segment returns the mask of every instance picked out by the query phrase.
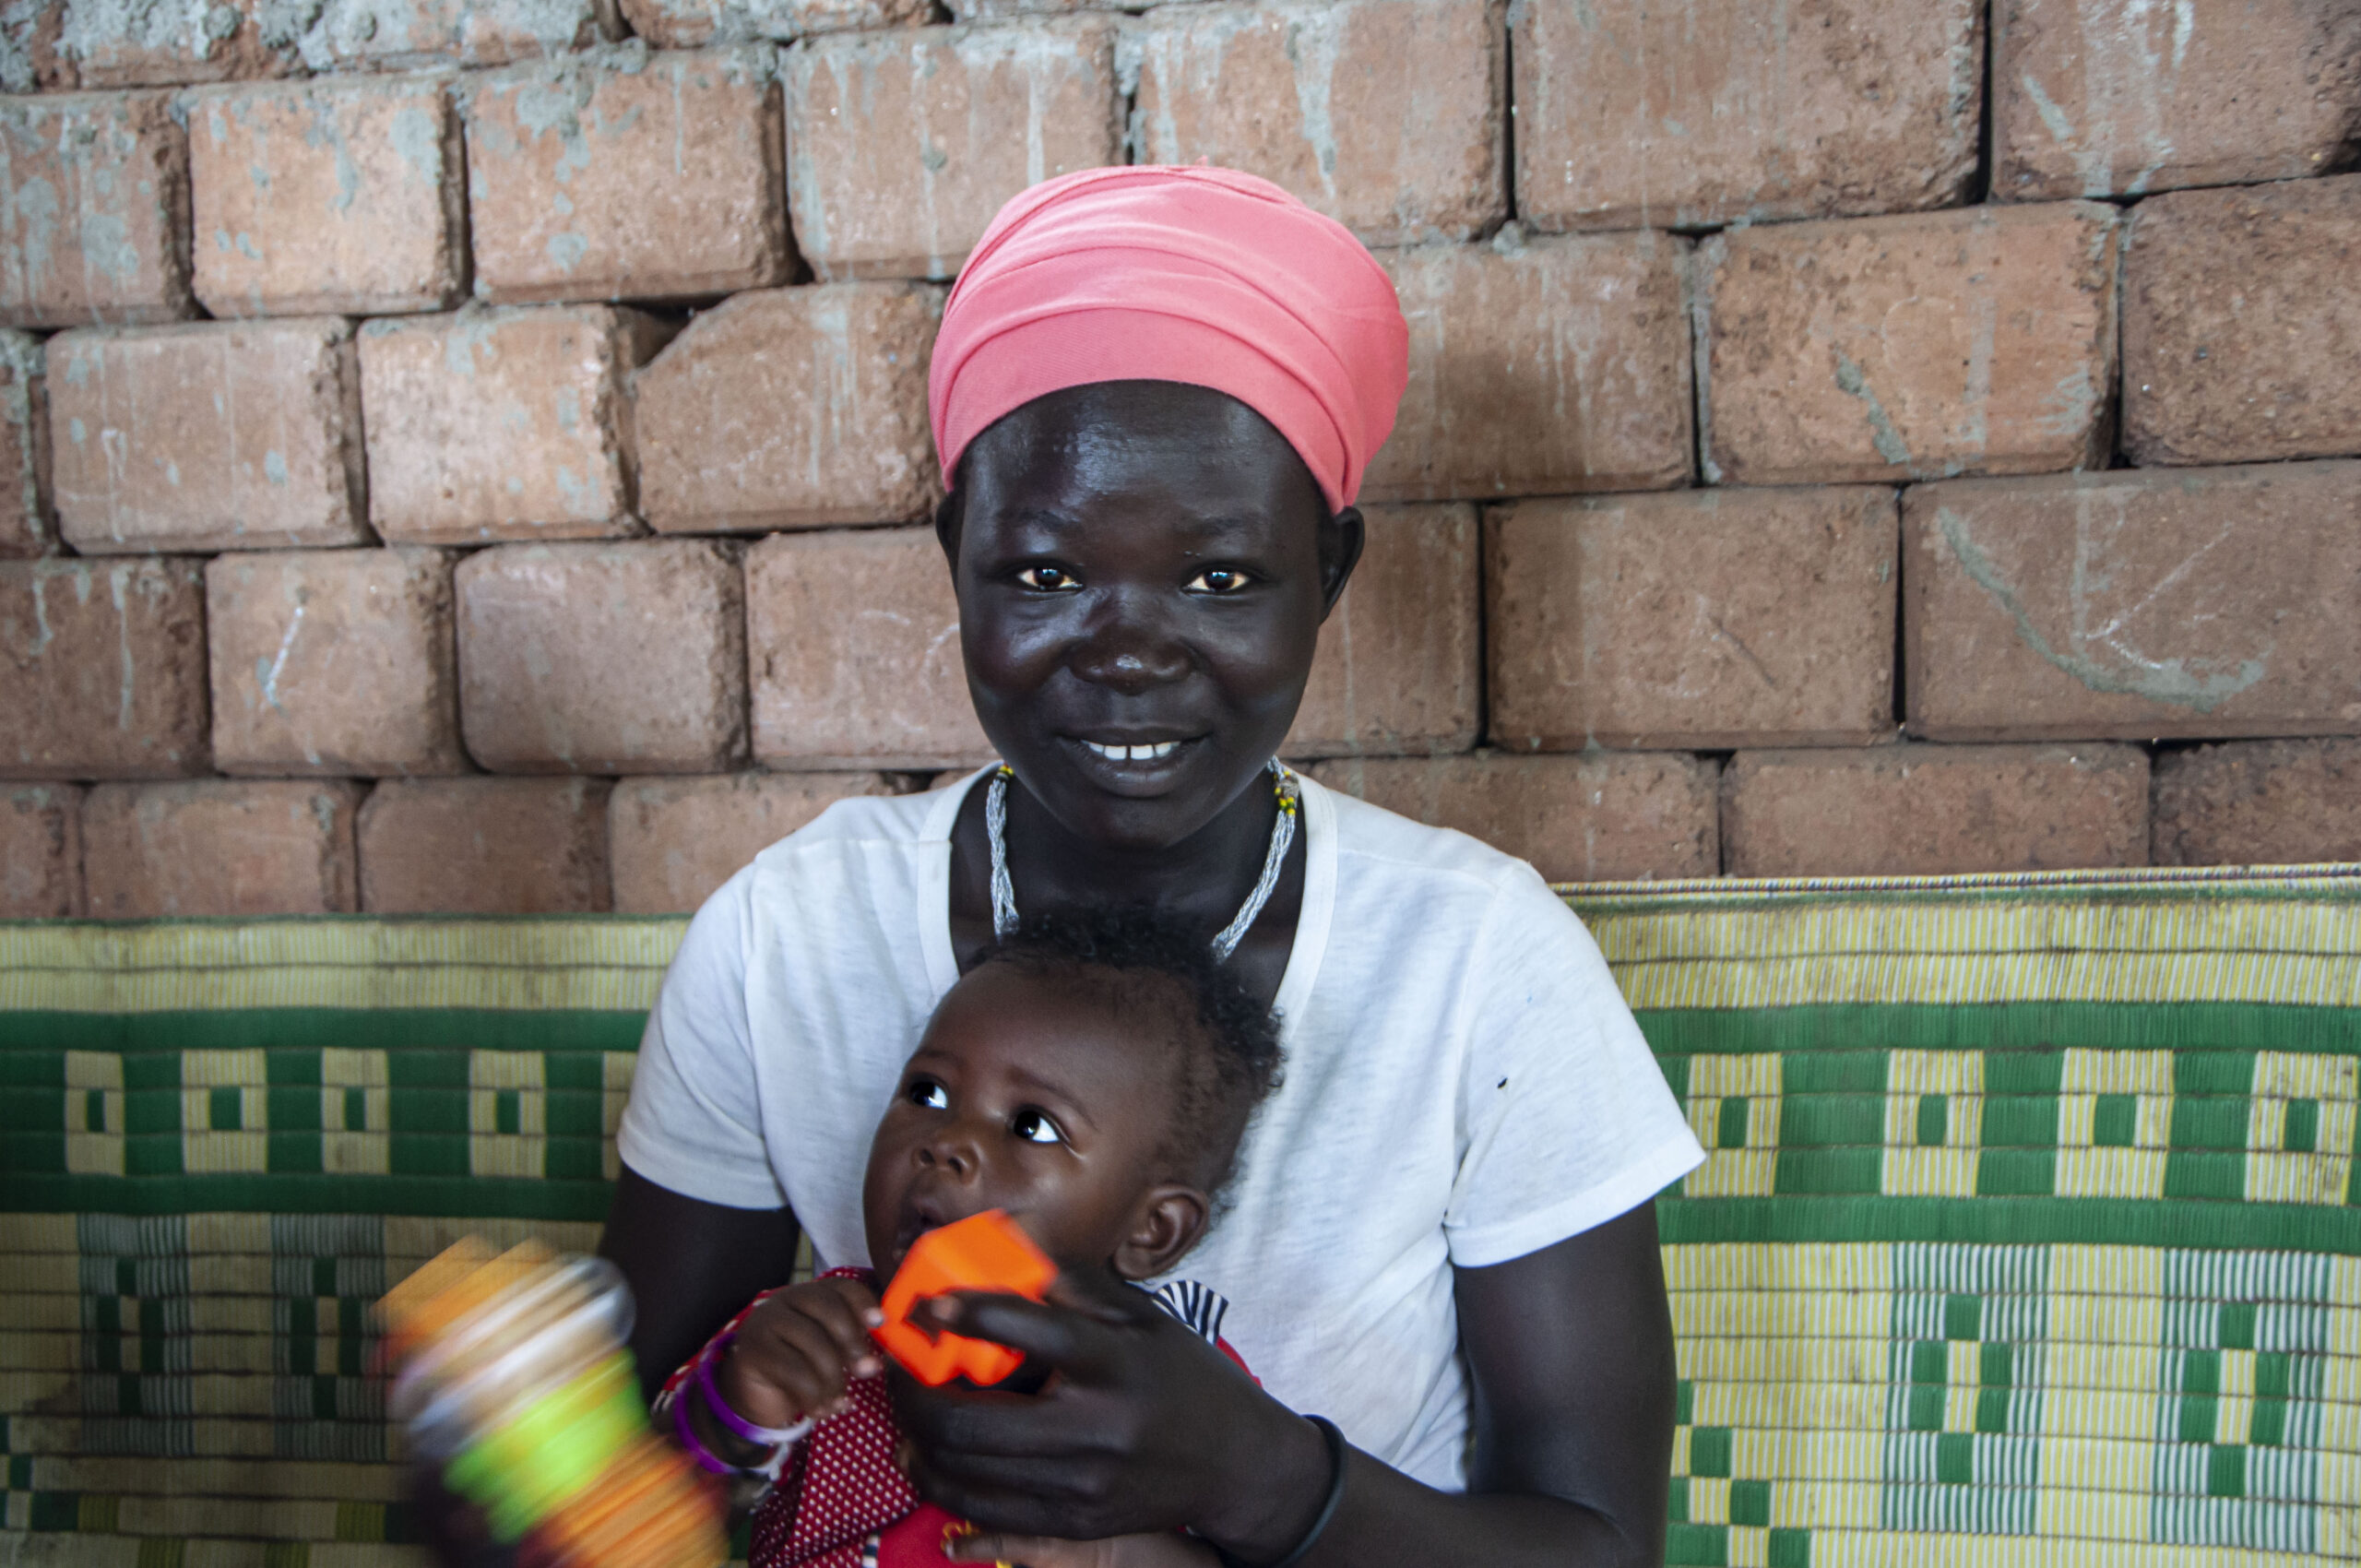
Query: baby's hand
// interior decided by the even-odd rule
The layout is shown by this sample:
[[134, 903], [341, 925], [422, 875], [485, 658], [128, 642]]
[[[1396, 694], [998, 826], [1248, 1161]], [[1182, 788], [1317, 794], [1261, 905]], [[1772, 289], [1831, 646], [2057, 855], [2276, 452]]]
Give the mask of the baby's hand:
[[731, 1410], [753, 1425], [786, 1428], [805, 1418], [819, 1419], [844, 1409], [848, 1380], [878, 1373], [883, 1363], [867, 1330], [884, 1322], [875, 1293], [858, 1279], [836, 1276], [777, 1290], [763, 1301], [739, 1326], [737, 1336], [718, 1372], [717, 1385]]
[[1170, 1531], [1087, 1541], [979, 1533], [948, 1542], [945, 1553], [955, 1562], [1014, 1564], [1019, 1568], [1216, 1568], [1219, 1560], [1210, 1546], [1198, 1539]]

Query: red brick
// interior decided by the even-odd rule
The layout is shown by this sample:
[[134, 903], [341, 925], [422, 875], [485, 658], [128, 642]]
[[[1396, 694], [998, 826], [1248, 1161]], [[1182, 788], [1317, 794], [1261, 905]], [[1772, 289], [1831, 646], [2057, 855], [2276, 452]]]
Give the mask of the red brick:
[[207, 771], [208, 760], [204, 601], [199, 562], [152, 558], [120, 562], [51, 560], [0, 564], [0, 778], [34, 779], [179, 777]]
[[0, 330], [0, 558], [40, 555], [53, 548], [56, 539], [50, 493], [49, 427], [41, 341], [20, 333]]
[[2361, 861], [2361, 740], [2236, 742], [2164, 754], [2155, 761], [2152, 846], [2156, 864], [2274, 864]]
[[357, 907], [354, 820], [365, 787], [350, 781], [193, 781], [167, 784], [102, 784], [91, 790], [84, 808], [85, 867], [89, 912], [96, 918], [231, 917], [352, 912]]
[[496, 773], [715, 772], [744, 759], [746, 740], [744, 594], [735, 547], [702, 540], [664, 540], [626, 544], [506, 545], [474, 554], [457, 570], [462, 725], [469, 750], [480, 764]]
[[787, 167], [796, 241], [802, 255], [821, 278], [951, 278], [1002, 204], [1022, 189], [1060, 173], [1121, 161], [1112, 25], [1105, 21], [1074, 19], [981, 28], [935, 27], [798, 42], [781, 59], [788, 89]]
[[2341, 462], [2211, 470], [2145, 471], [1914, 488], [1905, 494], [1904, 663], [1911, 731], [1941, 740], [2216, 737], [2347, 733], [2361, 730], [2361, 463]]
[[388, 542], [457, 544], [515, 539], [564, 540], [622, 536], [639, 531], [635, 511], [635, 442], [627, 392], [629, 374], [659, 348], [670, 328], [642, 312], [603, 306], [480, 310], [368, 324], [360, 331], [359, 350], [369, 461], [371, 521]]
[[215, 765], [228, 774], [303, 775], [448, 774], [469, 770], [457, 727], [451, 558], [431, 551], [372, 550], [225, 555], [211, 562], [206, 572]]
[[927, 374], [943, 296], [941, 289], [894, 283], [850, 283], [747, 292], [699, 315], [634, 382], [641, 457], [640, 497], [646, 519], [658, 531], [742, 531], [910, 520], [927, 515], [941, 494], [927, 418]]
[[1653, 233], [1528, 240], [1512, 228], [1486, 246], [1432, 246], [1379, 254], [1395, 285], [1409, 327], [1409, 380], [1392, 434], [1370, 464], [1362, 494], [1369, 499], [1440, 499], [1662, 488], [1688, 482], [1692, 468], [1692, 402], [1686, 242]]
[[1523, 0], [1512, 8], [1518, 213], [1539, 228], [1656, 228], [1878, 213], [1949, 206], [1961, 200], [1976, 164], [1983, 60], [1982, 0], [1915, 0], [1845, 7], [1826, 0], [1773, 6], [1755, 0], [1697, 0], [1677, 6], [1640, 0]]
[[780, 43], [813, 35], [847, 30], [873, 30], [914, 25], [927, 19], [931, 7], [924, 0], [622, 0], [622, 11], [635, 35], [661, 49], [684, 49], [768, 41]]
[[[612, 0], [328, 0], [291, 45], [304, 63], [315, 71], [356, 68], [404, 71], [446, 63], [488, 66], [589, 47], [622, 36], [622, 21]], [[306, 4], [302, 14], [312, 14], [316, 7]]]
[[84, 790], [71, 784], [25, 784], [0, 788], [0, 921], [74, 917], [83, 914], [81, 812]]
[[469, 778], [382, 781], [361, 810], [359, 824], [362, 909], [374, 914], [436, 913], [507, 914], [597, 913], [610, 909], [607, 834], [608, 779]]
[[2064, 469], [2105, 461], [2114, 353], [2117, 217], [2106, 206], [2081, 203], [1736, 230], [1707, 241], [1697, 255], [1706, 479], [1714, 483], [1838, 482]]
[[1415, 820], [1465, 832], [1529, 862], [1552, 882], [1574, 882], [1714, 875], [1719, 863], [1715, 783], [1719, 765], [1710, 760], [1671, 754], [1522, 758], [1481, 751], [1472, 755], [1427, 759], [1353, 759], [1323, 763], [1313, 772], [1322, 782]]
[[67, 0], [58, 43], [59, 53], [73, 65], [83, 88], [131, 88], [243, 80], [283, 75], [298, 67], [298, 60], [270, 0], [212, 0], [208, 4], [122, 6]]
[[0, 101], [0, 326], [36, 327], [160, 323], [192, 315], [188, 140], [162, 94], [98, 94]]
[[753, 545], [746, 561], [748, 659], [752, 687], [753, 752], [758, 762], [782, 768], [921, 768], [978, 764], [994, 755], [973, 713], [966, 685], [955, 600], [942, 551], [931, 528], [775, 535]]
[[839, 799], [896, 793], [893, 784], [877, 773], [738, 774], [712, 778], [627, 779], [620, 781], [611, 800], [609, 826], [614, 910], [623, 914], [690, 912], [762, 849], [797, 830]]
[[1896, 607], [1897, 522], [1893, 493], [1880, 487], [1809, 490], [1726, 491], [1513, 504], [1491, 514], [1486, 566], [1492, 738], [1514, 750], [1864, 744], [1893, 737], [1892, 664]]
[[459, 302], [467, 287], [468, 243], [461, 174], [466, 166], [445, 76], [347, 79], [208, 90], [189, 99], [196, 295], [214, 315], [224, 317], [313, 314], [379, 315], [445, 309]]
[[1723, 774], [1722, 839], [1726, 872], [1741, 876], [1921, 874], [2130, 866], [2147, 863], [2149, 761], [2136, 747], [2087, 744], [2076, 747], [1899, 746], [1847, 751], [1740, 752]]
[[763, 47], [654, 55], [635, 43], [472, 77], [466, 99], [476, 294], [497, 303], [617, 299], [649, 301], [694, 298], [785, 282], [791, 269], [781, 176], [780, 110], [772, 50]]
[[65, 23], [65, 0], [31, 0], [11, 7], [0, 19], [0, 90], [15, 93], [65, 91], [77, 85], [76, 65], [59, 49]]
[[1120, 46], [1121, 76], [1135, 94], [1133, 125], [1142, 163], [1185, 164], [1204, 160], [1269, 178], [1378, 246], [1433, 238], [1464, 239], [1495, 226], [1505, 213], [1505, 30], [1500, 0], [1335, 0], [1323, 6], [1184, 5], [1154, 8], [1126, 30]]
[[1477, 739], [1482, 698], [1477, 518], [1469, 505], [1370, 507], [1365, 514], [1368, 544], [1347, 590], [1322, 627], [1317, 656], [1301, 707], [1284, 748], [1287, 756], [1455, 753], [1466, 750]]
[[2194, 464], [2361, 454], [2361, 174], [2254, 189], [2179, 192], [2140, 204], [2128, 236], [2123, 316], [2125, 449], [2141, 464]]
[[349, 323], [332, 317], [139, 329], [95, 328], [61, 334], [46, 346], [55, 508], [62, 536], [83, 553], [323, 546], [367, 542], [359, 381]]
[[1105, 9], [1097, 0], [962, 0], [956, 5], [945, 5], [953, 21], [963, 23], [1015, 20], [1070, 15]]
[[2361, 114], [2361, 10], [2343, 0], [2004, 0], [1994, 8], [1994, 198], [2036, 200], [2297, 178], [2333, 165]]

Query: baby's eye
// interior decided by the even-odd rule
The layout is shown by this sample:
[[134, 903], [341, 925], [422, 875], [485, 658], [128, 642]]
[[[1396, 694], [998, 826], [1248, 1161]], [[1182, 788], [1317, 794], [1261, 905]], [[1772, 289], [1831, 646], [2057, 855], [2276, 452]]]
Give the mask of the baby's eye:
[[1225, 596], [1240, 591], [1253, 580], [1249, 574], [1233, 567], [1210, 567], [1193, 577], [1187, 586], [1186, 591], [1215, 596]]
[[1036, 1109], [1029, 1108], [1018, 1111], [1011, 1120], [1010, 1130], [1016, 1137], [1028, 1142], [1044, 1145], [1055, 1145], [1064, 1142], [1062, 1132], [1047, 1114]]
[[938, 1082], [930, 1078], [920, 1078], [913, 1081], [905, 1092], [905, 1097], [910, 1103], [934, 1110], [947, 1110], [949, 1106], [948, 1090]]
[[1037, 564], [1023, 568], [1016, 573], [1016, 580], [1027, 588], [1045, 592], [1058, 592], [1070, 591], [1079, 586], [1074, 575], [1062, 567], [1048, 564]]

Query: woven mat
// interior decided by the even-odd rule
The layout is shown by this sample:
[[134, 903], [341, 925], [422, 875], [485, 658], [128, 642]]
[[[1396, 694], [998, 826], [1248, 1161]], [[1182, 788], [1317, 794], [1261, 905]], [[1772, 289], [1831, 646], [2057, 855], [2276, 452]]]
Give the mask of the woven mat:
[[[1622, 885], [1573, 890], [1712, 1158], [1660, 1206], [1681, 1355], [1670, 1560], [1686, 1564], [2223, 1565], [2361, 1556], [2361, 876], [2316, 868], [2274, 873]], [[682, 921], [593, 920], [0, 925], [0, 1568], [424, 1568], [400, 1504], [398, 1439], [385, 1425], [363, 1308], [386, 1284], [466, 1230], [587, 1249], [603, 1211], [639, 1027]]]

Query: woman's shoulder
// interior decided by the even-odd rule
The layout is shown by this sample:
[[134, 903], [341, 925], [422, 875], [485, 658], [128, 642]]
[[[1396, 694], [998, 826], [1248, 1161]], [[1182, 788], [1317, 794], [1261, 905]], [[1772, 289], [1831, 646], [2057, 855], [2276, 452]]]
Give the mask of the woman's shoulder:
[[924, 880], [927, 856], [941, 853], [957, 810], [960, 790], [971, 776], [964, 774], [939, 789], [912, 793], [848, 796], [833, 802], [807, 823], [761, 849], [717, 889], [699, 911], [697, 924], [750, 931], [765, 921], [763, 912], [828, 908], [839, 920], [852, 918], [858, 909], [873, 906], [882, 913], [908, 903]]
[[1334, 822], [1340, 873], [1349, 864], [1398, 883], [1404, 877], [1466, 886], [1494, 894], [1508, 890], [1548, 896], [1547, 885], [1529, 863], [1465, 833], [1420, 822], [1358, 798], [1339, 788], [1311, 782], [1309, 788], [1322, 790]]
[[916, 847], [946, 839], [963, 790], [972, 776], [964, 772], [947, 778], [937, 788], [911, 793], [851, 795], [834, 801], [807, 823], [758, 852], [753, 863], [788, 862], [807, 855], [869, 847]]
[[1580, 920], [1531, 864], [1461, 831], [1421, 823], [1329, 787], [1323, 804], [1335, 836], [1333, 930], [1354, 934], [1354, 945], [1363, 950], [1410, 944], [1430, 954], [1451, 954], [1466, 962], [1485, 953], [1503, 961], [1512, 954], [1589, 970], [1596, 949]]

